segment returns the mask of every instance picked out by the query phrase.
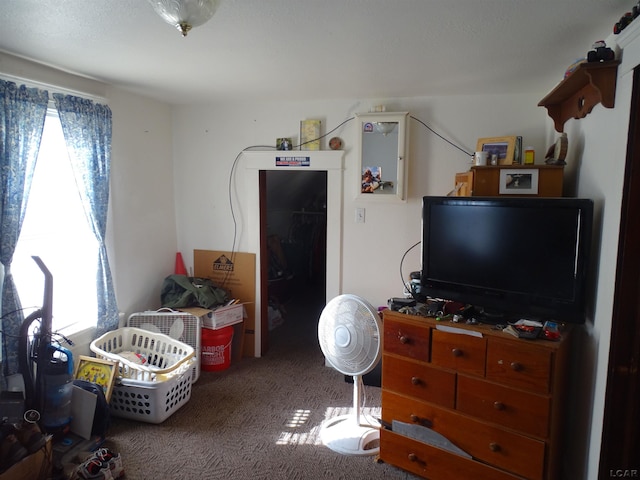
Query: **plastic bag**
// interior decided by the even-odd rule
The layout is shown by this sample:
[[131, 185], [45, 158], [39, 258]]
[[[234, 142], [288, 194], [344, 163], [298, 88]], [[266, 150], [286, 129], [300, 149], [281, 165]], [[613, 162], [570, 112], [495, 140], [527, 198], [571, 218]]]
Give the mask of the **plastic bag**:
[[224, 304], [228, 302], [228, 296], [225, 290], [215, 285], [210, 279], [195, 277], [188, 277], [184, 275], [172, 274], [164, 279], [161, 292], [161, 303], [162, 307], [173, 308], [178, 308], [199, 307], [211, 309]]

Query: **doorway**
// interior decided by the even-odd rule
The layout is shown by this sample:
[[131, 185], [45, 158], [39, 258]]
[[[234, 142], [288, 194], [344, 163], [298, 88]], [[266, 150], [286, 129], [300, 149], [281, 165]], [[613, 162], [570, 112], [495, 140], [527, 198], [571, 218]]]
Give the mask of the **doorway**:
[[616, 280], [607, 383], [600, 462], [600, 478], [638, 476], [640, 444], [640, 407], [638, 400], [640, 393], [640, 297], [638, 293], [640, 289], [640, 227], [637, 220], [640, 215], [640, 65], [634, 69], [627, 149], [626, 167], [623, 191]]
[[342, 263], [342, 232], [343, 166], [343, 151], [327, 150], [325, 151], [306, 151], [291, 158], [304, 160], [304, 165], [296, 166], [282, 166], [277, 163], [278, 154], [271, 151], [251, 151], [243, 152], [242, 159], [244, 166], [242, 177], [243, 206], [242, 236], [246, 236], [246, 251], [256, 253], [256, 276], [255, 317], [250, 333], [254, 334], [254, 346], [255, 356], [259, 357], [267, 352], [268, 327], [267, 314], [267, 286], [262, 281], [268, 265], [266, 256], [261, 253], [266, 251], [266, 236], [261, 233], [266, 231], [266, 215], [264, 210], [266, 189], [264, 185], [267, 171], [324, 171], [327, 176], [327, 204], [326, 265], [325, 300], [329, 299], [341, 293], [342, 285], [341, 267]]
[[312, 336], [317, 328], [317, 320], [326, 297], [327, 241], [327, 171], [275, 171], [261, 172], [265, 179], [259, 183], [264, 190], [260, 196], [262, 205], [261, 238], [261, 258], [266, 259], [260, 275], [265, 275], [268, 329], [267, 337], [271, 339], [286, 337], [290, 342], [293, 336]]

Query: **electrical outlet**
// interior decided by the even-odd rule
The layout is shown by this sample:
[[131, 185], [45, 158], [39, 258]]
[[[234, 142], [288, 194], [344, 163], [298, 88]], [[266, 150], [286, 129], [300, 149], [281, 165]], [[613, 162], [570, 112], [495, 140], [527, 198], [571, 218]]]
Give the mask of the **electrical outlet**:
[[361, 207], [357, 207], [355, 211], [355, 222], [358, 223], [365, 223], [365, 208]]

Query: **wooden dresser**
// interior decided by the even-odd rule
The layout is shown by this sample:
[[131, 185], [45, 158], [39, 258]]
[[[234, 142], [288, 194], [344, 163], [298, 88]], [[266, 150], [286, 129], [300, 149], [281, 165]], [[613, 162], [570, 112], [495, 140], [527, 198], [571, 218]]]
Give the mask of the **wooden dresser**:
[[[563, 397], [570, 345], [570, 332], [564, 332], [561, 342], [519, 339], [487, 325], [467, 325], [402, 314], [388, 310], [384, 314], [383, 328], [382, 387], [382, 419], [385, 426], [381, 432], [380, 460], [432, 480], [457, 478], [478, 480], [525, 479], [536, 480], [560, 478]], [[433, 429], [472, 457], [468, 458], [394, 432], [390, 428], [394, 420], [408, 424], [425, 426]], [[453, 327], [467, 333], [452, 333], [440, 330], [438, 326]]]

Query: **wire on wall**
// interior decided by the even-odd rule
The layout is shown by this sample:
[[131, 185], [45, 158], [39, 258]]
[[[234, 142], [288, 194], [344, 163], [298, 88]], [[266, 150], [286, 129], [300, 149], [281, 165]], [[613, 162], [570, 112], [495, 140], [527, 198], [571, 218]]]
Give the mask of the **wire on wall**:
[[[229, 175], [228, 188], [228, 192], [230, 211], [232, 217], [233, 227], [233, 236], [230, 262], [235, 263], [235, 248], [237, 237], [237, 221], [233, 205], [232, 182], [233, 177], [236, 167], [243, 152], [257, 148], [266, 149], [274, 148], [272, 146], [260, 145], [247, 146], [239, 152], [235, 158]], [[221, 284], [220, 287], [223, 288], [231, 272], [228, 271], [225, 275]]]
[[350, 121], [354, 120], [356, 118], [354, 117], [350, 117], [331, 130], [324, 134], [314, 139], [308, 140], [308, 141], [292, 147], [293, 149], [298, 148], [309, 143], [311, 143], [322, 139], [326, 137], [331, 134]]
[[401, 280], [404, 287], [405, 291], [410, 292], [412, 292], [410, 285], [408, 285], [404, 278], [403, 273], [403, 263], [406, 256], [409, 252], [417, 246], [421, 244], [420, 240], [406, 250], [401, 259], [400, 262], [399, 268]]
[[471, 157], [473, 157], [473, 153], [471, 153], [462, 148], [438, 133], [424, 122], [416, 117], [412, 116], [409, 117], [422, 125], [426, 128], [432, 133], [437, 136], [441, 139], [462, 152]]
[[[233, 236], [230, 261], [234, 262], [236, 250], [237, 232], [238, 228], [237, 221], [233, 204], [233, 191], [232, 193], [233, 178], [239, 161], [243, 152], [255, 149], [265, 149], [279, 151], [272, 145], [252, 145], [244, 148], [238, 153], [233, 162], [229, 176], [228, 187], [228, 192], [230, 211], [233, 223]], [[467, 151], [437, 132], [423, 121], [413, 115], [409, 117], [423, 126], [432, 133], [444, 141], [472, 158], [473, 154]], [[293, 146], [292, 149], [297, 149], [308, 143], [314, 142], [322, 139], [328, 136], [349, 122], [355, 119], [355, 116], [348, 118], [326, 133], [314, 139]], [[403, 261], [408, 252], [420, 243], [420, 241], [414, 245], [402, 256]], [[225, 277], [221, 286], [223, 289], [229, 273]], [[399, 268], [402, 276], [402, 260]], [[407, 286], [403, 278], [403, 283], [406, 289]]]
[[[229, 176], [228, 187], [228, 192], [230, 211], [233, 223], [233, 236], [231, 252], [231, 261], [234, 262], [237, 237], [237, 221], [233, 204], [233, 195], [232, 191], [233, 179], [237, 165], [241, 157], [243, 152], [252, 150], [257, 148], [278, 151], [273, 145], [253, 145], [244, 148], [238, 153], [233, 162]], [[309, 143], [323, 139], [337, 130], [350, 121], [354, 120], [356, 117], [350, 117], [323, 135], [316, 138], [292, 147], [292, 149], [300, 148], [300, 147]], [[224, 288], [224, 285], [230, 273], [227, 273], [224, 278], [221, 287]]]

